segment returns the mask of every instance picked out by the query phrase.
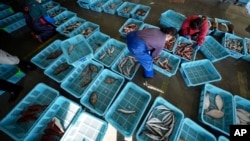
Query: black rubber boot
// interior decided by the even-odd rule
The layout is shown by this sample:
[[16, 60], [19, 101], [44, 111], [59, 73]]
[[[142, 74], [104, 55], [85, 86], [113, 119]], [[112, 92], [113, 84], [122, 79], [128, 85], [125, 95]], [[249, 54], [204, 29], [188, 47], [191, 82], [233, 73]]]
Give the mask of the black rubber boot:
[[28, 61], [20, 60], [19, 64], [18, 65], [18, 66], [21, 70], [25, 72], [30, 71], [32, 71], [36, 69], [37, 67], [32, 63]]
[[0, 79], [0, 90], [2, 90], [8, 92], [10, 94], [10, 98], [9, 98], [8, 102], [14, 102], [18, 97], [23, 89], [23, 87], [17, 84], [14, 84], [2, 79]]

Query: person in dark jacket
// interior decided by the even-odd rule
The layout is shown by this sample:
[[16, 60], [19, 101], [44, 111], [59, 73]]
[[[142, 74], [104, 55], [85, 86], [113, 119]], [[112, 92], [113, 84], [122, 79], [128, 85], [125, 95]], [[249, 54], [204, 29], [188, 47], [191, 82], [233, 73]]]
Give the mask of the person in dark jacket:
[[147, 28], [143, 30], [133, 31], [128, 33], [126, 37], [126, 40], [127, 46], [129, 50], [142, 66], [144, 69], [144, 77], [149, 78], [150, 78], [154, 77], [153, 64], [153, 59], [159, 56], [161, 52], [164, 48], [166, 42], [172, 39], [177, 34], [177, 30], [175, 28], [171, 27], [163, 28], [163, 27], [159, 29], [157, 28]]
[[55, 20], [49, 16], [45, 8], [45, 7], [42, 6], [41, 1], [42, 0], [26, 0], [25, 3], [24, 11], [24, 15], [27, 24], [33, 32], [32, 31], [32, 36], [36, 39], [41, 43], [42, 43], [47, 40], [51, 37], [56, 34], [56, 31], [54, 26], [53, 25], [55, 22]]
[[205, 40], [205, 38], [208, 32], [209, 28], [209, 23], [206, 17], [204, 16], [194, 15], [192, 15], [188, 17], [187, 18], [182, 24], [180, 32], [180, 35], [185, 37], [189, 39], [191, 39], [197, 42], [197, 46], [195, 47], [199, 48], [202, 45]]

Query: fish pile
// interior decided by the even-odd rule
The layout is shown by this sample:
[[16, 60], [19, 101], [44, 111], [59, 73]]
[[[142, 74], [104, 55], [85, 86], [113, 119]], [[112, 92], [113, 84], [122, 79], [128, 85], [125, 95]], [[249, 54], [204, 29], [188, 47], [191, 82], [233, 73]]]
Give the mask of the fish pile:
[[130, 24], [129, 24], [125, 26], [124, 25], [123, 32], [127, 34], [128, 33], [132, 31], [138, 30], [139, 27], [137, 27], [139, 26], [133, 23], [132, 23]]
[[109, 5], [108, 8], [111, 9], [115, 9], [118, 5], [115, 3], [113, 3]]
[[80, 87], [85, 87], [89, 84], [91, 83], [92, 79], [93, 72], [94, 73], [98, 73], [99, 70], [97, 66], [93, 64], [88, 64], [90, 65], [86, 66], [85, 70], [84, 68], [79, 78], [80, 79], [81, 79]]
[[62, 32], [66, 34], [68, 34], [81, 25], [83, 23], [80, 21], [76, 21], [70, 24], [71, 25], [66, 26]]
[[130, 7], [124, 7], [123, 10], [124, 13], [128, 13], [133, 9]]
[[250, 41], [246, 43], [247, 53], [248, 54], [250, 54]]
[[68, 19], [68, 17], [64, 17], [60, 19], [55, 21], [55, 25], [57, 26], [67, 21]]
[[129, 77], [133, 74], [130, 72], [134, 72], [135, 67], [137, 62], [134, 57], [131, 56], [127, 56], [122, 59], [121, 60], [118, 65], [118, 69], [120, 73], [125, 75], [125, 76]]
[[95, 109], [95, 106], [98, 100], [98, 96], [96, 92], [92, 92], [89, 98], [89, 102]]
[[21, 117], [18, 119], [17, 120], [18, 123], [29, 122], [29, 121], [33, 121], [38, 119], [38, 117], [37, 117], [39, 113], [43, 112], [47, 107], [49, 105], [43, 105], [36, 104], [29, 106], [27, 109], [21, 112]]
[[60, 140], [60, 138], [64, 135], [64, 131], [65, 132], [63, 127], [59, 119], [55, 117], [54, 118], [53, 116], [52, 121], [49, 122], [43, 132], [44, 132], [42, 136], [41, 137], [40, 141], [55, 141]]
[[94, 30], [93, 27], [88, 27], [82, 31], [81, 34], [83, 34], [85, 38], [89, 37], [90, 35], [93, 31]]
[[236, 113], [237, 115], [236, 120], [236, 124], [243, 125], [250, 125], [250, 112], [249, 112], [242, 108], [236, 108]]
[[106, 57], [112, 57], [113, 52], [114, 54], [115, 48], [116, 47], [112, 46], [107, 49], [105, 50], [107, 51], [105, 51], [100, 55], [99, 60], [101, 60], [105, 58]]
[[207, 92], [204, 98], [204, 106], [203, 110], [205, 111], [204, 114], [209, 116], [215, 119], [219, 119], [223, 117], [224, 115], [224, 111], [223, 113], [222, 109], [224, 105], [224, 103], [222, 97], [218, 94], [215, 95], [215, 98], [214, 103], [216, 107], [213, 107], [211, 106], [210, 97], [211, 94], [208, 92]]
[[173, 48], [176, 41], [176, 37], [174, 37], [170, 40], [165, 42], [165, 44], [164, 48], [171, 51]]
[[231, 50], [241, 53], [243, 50], [243, 46], [240, 40], [236, 39], [226, 39], [226, 47]]
[[146, 10], [142, 9], [137, 9], [136, 13], [135, 14], [139, 16], [146, 16], [144, 15], [148, 12]]
[[168, 58], [166, 58], [162, 61], [161, 62], [161, 57], [159, 56], [154, 58], [154, 63], [159, 66], [165, 70], [170, 71], [172, 70], [172, 68], [169, 64]]
[[165, 106], [164, 105], [160, 105], [156, 107], [155, 107], [149, 115], [149, 116], [145, 124], [146, 128], [142, 133], [143, 134], [150, 138], [150, 139], [160, 141], [168, 141], [174, 128], [176, 120], [175, 117], [176, 119], [174, 112]]
[[49, 54], [48, 55], [46, 58], [46, 60], [55, 59], [61, 55], [63, 53], [61, 49], [57, 49], [59, 50], [56, 50], [53, 52]]
[[48, 14], [52, 17], [54, 17], [66, 10], [62, 9], [59, 9], [57, 10], [56, 10], [52, 12], [51, 12]]
[[192, 60], [193, 52], [194, 54], [193, 44], [181, 43], [179, 42], [176, 48], [175, 53], [175, 54], [180, 56], [189, 60]]
[[54, 75], [57, 75], [65, 71], [70, 68], [70, 65], [67, 63], [65, 62], [61, 64], [57, 66], [57, 67], [53, 72]]

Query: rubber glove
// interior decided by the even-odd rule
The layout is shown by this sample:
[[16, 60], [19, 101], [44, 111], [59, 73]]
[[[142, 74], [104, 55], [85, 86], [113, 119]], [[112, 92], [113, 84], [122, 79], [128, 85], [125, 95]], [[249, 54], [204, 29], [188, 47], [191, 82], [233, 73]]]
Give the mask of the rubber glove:
[[49, 16], [45, 16], [44, 19], [48, 22], [52, 24], [56, 23], [55, 22], [55, 20], [48, 15]]

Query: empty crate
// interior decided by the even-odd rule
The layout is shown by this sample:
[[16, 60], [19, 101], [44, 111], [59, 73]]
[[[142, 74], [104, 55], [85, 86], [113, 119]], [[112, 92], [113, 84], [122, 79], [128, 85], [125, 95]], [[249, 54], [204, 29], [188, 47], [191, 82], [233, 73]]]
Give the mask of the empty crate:
[[183, 21], [187, 18], [182, 14], [173, 10], [168, 10], [164, 12], [163, 12], [160, 17], [160, 24], [163, 26], [170, 27], [174, 27], [179, 31], [181, 28]]
[[131, 17], [135, 19], [137, 19], [143, 21], [146, 19], [151, 9], [151, 7], [146, 5], [138, 4], [136, 6], [131, 13]]

